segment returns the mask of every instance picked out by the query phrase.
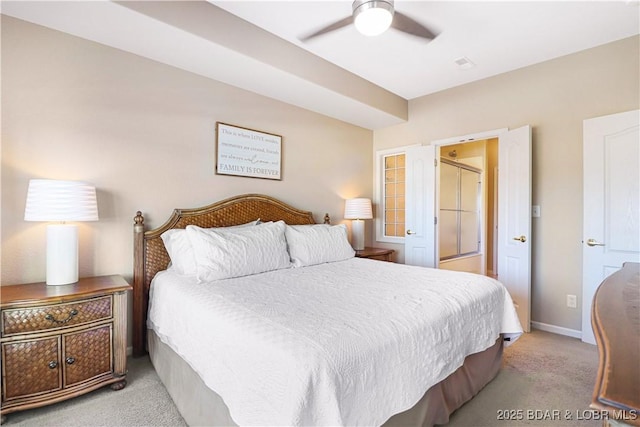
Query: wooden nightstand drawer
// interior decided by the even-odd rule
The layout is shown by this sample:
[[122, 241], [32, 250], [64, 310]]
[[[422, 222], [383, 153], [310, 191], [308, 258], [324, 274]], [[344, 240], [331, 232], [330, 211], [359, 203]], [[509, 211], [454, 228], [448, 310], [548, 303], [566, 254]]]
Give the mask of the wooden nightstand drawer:
[[2, 332], [4, 336], [43, 331], [62, 327], [66, 327], [84, 324], [112, 317], [112, 296], [108, 295], [103, 297], [64, 304], [56, 304], [18, 309], [2, 310]]

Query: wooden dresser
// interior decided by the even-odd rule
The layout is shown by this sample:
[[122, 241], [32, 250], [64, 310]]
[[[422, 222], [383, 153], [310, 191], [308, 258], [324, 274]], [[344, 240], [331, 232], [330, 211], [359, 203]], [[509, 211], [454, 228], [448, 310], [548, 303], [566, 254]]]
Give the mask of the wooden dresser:
[[604, 280], [595, 293], [592, 306], [592, 324], [599, 352], [599, 367], [591, 407], [604, 412], [603, 425], [608, 426], [629, 425], [640, 426], [640, 264], [627, 262], [621, 269]]
[[48, 286], [44, 283], [3, 286], [1, 290], [0, 338], [2, 359], [2, 384], [1, 413], [3, 420], [8, 413], [54, 403], [83, 394], [110, 383], [114, 389], [122, 389], [126, 384], [127, 292], [131, 287], [120, 275], [81, 278], [77, 283], [60, 286]]

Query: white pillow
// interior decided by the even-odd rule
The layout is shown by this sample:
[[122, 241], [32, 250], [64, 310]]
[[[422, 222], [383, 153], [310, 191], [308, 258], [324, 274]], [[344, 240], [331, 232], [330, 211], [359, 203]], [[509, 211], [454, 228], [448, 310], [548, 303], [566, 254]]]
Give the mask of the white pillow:
[[238, 228], [233, 230], [205, 229], [191, 225], [186, 228], [187, 234], [194, 251], [197, 277], [200, 282], [243, 276], [290, 267], [290, 262], [284, 234], [285, 226], [283, 220], [273, 223], [264, 223], [254, 227]]
[[[161, 237], [171, 260], [171, 269], [182, 275], [196, 275], [196, 268], [195, 257], [192, 246], [189, 240], [185, 229], [171, 229], [162, 233]], [[260, 219], [244, 224], [227, 227], [221, 227], [217, 229], [229, 230], [257, 225], [261, 223]]]
[[354, 257], [355, 252], [349, 243], [348, 238], [346, 225], [342, 224], [333, 226], [324, 224], [316, 224], [314, 225], [301, 225], [287, 226], [285, 232], [291, 261], [295, 267], [300, 267], [330, 262], [340, 261]]

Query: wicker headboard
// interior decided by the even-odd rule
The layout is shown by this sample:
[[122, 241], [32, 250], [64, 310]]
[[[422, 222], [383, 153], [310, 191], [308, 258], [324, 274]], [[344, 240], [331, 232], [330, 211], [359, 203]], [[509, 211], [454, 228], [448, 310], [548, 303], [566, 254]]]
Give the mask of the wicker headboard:
[[[134, 261], [133, 306], [133, 353], [135, 357], [145, 354], [146, 324], [149, 288], [152, 280], [156, 273], [167, 268], [170, 260], [160, 236], [165, 231], [176, 228], [184, 228], [188, 225], [196, 225], [204, 228], [229, 226], [242, 224], [259, 219], [263, 221], [277, 221], [281, 220], [290, 225], [314, 224], [314, 220], [311, 212], [299, 210], [271, 197], [257, 194], [246, 194], [220, 201], [204, 207], [188, 209], [175, 209], [172, 215], [162, 226], [148, 231], [144, 231], [144, 217], [138, 211], [134, 219]], [[325, 223], [329, 218], [325, 216]]]

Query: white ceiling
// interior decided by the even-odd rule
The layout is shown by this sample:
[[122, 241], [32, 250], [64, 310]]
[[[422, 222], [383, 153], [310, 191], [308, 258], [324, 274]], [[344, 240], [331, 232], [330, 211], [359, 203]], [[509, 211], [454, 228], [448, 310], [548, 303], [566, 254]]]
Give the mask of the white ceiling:
[[[303, 43], [299, 41], [299, 37], [351, 14], [351, 1], [214, 1], [214, 4], [266, 30], [405, 98], [410, 99], [582, 50], [639, 33], [638, 3], [621, 1], [582, 2], [570, 1], [395, 1], [395, 9], [419, 22], [440, 31], [440, 35], [431, 42], [390, 29], [378, 37], [365, 37], [350, 26]], [[460, 70], [453, 61], [464, 56], [477, 65], [473, 69]]]
[[[371, 129], [389, 126], [407, 119], [407, 100], [631, 36], [640, 34], [640, 9], [638, 0], [580, 1], [396, 1], [395, 9], [441, 33], [431, 43], [392, 29], [377, 37], [361, 36], [352, 25], [303, 43], [298, 38], [351, 14], [351, 1], [212, 1], [206, 2], [138, 2], [82, 1], [68, 2], [2, 1], [2, 13], [114, 47]], [[470, 60], [477, 66], [464, 70], [454, 64], [461, 56]]]

